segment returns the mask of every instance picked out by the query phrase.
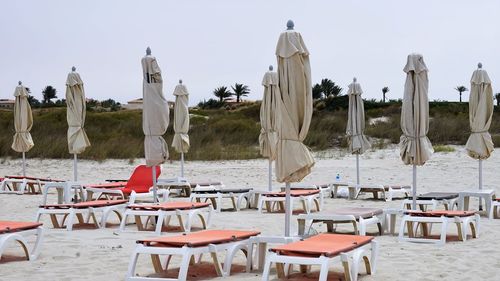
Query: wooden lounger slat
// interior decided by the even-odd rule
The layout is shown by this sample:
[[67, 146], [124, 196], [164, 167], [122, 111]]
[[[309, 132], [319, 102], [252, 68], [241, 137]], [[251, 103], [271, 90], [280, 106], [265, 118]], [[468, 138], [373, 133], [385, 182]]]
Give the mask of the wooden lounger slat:
[[193, 233], [170, 237], [162, 237], [149, 239], [139, 240], [137, 242], [148, 246], [169, 247], [181, 247], [185, 246], [192, 247], [199, 247], [211, 244], [218, 244], [247, 239], [260, 234], [260, 232], [256, 231], [223, 230], [206, 230]]
[[296, 242], [272, 248], [271, 250], [281, 255], [300, 256], [306, 256], [317, 257], [321, 256], [332, 257], [344, 252], [347, 252], [367, 244], [373, 240], [374, 237], [353, 235], [333, 234], [320, 234], [315, 236]]
[[0, 221], [0, 234], [10, 233], [15, 232], [32, 229], [34, 229], [42, 225], [42, 223], [32, 222], [27, 222], [7, 221]]

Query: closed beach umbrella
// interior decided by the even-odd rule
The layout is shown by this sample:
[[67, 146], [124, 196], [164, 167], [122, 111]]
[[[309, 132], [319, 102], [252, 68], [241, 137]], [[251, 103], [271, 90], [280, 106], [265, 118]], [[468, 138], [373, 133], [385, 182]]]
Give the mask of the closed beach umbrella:
[[360, 182], [359, 178], [359, 155], [371, 147], [370, 143], [364, 134], [365, 124], [365, 119], [364, 106], [363, 101], [361, 97], [362, 91], [360, 84], [356, 82], [356, 78], [354, 78], [352, 83], [349, 85], [348, 94], [349, 98], [348, 119], [347, 123], [346, 134], [348, 139], [349, 147], [349, 151], [356, 156], [357, 184], [361, 183]]
[[428, 84], [428, 70], [421, 54], [412, 54], [408, 56], [406, 65], [404, 71], [407, 75], [405, 84], [401, 115], [401, 129], [403, 133], [400, 139], [400, 156], [405, 165], [413, 165], [413, 209], [416, 209], [416, 194], [417, 184], [416, 180], [417, 174], [416, 166], [424, 165], [426, 161], [430, 158], [433, 152], [432, 144], [427, 137], [429, 126]]
[[172, 146], [177, 152], [181, 153], [181, 177], [184, 177], [184, 153], [188, 152], [190, 145], [189, 137], [188, 133], [189, 129], [189, 122], [188, 93], [187, 88], [182, 83], [182, 81], [178, 81], [181, 83], [175, 87], [173, 95], [175, 96], [174, 117], [174, 122], [173, 126], [175, 134], [173, 139]]
[[272, 162], [275, 158], [277, 138], [275, 117], [276, 111], [276, 100], [279, 94], [278, 81], [278, 77], [277, 73], [272, 71], [272, 66], [270, 66], [269, 71], [265, 73], [262, 83], [264, 87], [264, 92], [260, 109], [260, 115], [261, 131], [259, 137], [260, 152], [263, 157], [267, 157], [269, 160], [269, 175], [268, 190], [272, 191]]
[[[155, 57], [151, 56], [151, 52], [148, 46], [146, 56], [141, 59], [143, 74], [143, 130], [145, 137], [144, 144], [146, 163], [147, 166], [154, 167], [163, 163], [168, 159], [168, 150], [167, 145], [162, 136], [165, 134], [169, 123], [169, 110], [168, 103], [163, 94], [163, 82], [160, 68]], [[155, 168], [152, 169], [154, 201], [157, 201], [156, 170]]]
[[86, 112], [86, 102], [83, 82], [75, 67], [73, 67], [72, 71], [68, 74], [66, 82], [66, 93], [67, 115], [68, 130], [67, 133], [69, 153], [74, 154], [74, 181], [77, 181], [78, 177], [77, 166], [77, 154], [84, 152], [86, 148], [90, 146], [90, 142], [85, 132], [84, 127]]
[[21, 81], [16, 88], [14, 94], [15, 98], [14, 111], [14, 121], [15, 133], [13, 138], [12, 149], [17, 152], [21, 152], [23, 159], [23, 166], [22, 168], [23, 176], [26, 176], [25, 167], [25, 152], [29, 151], [34, 145], [30, 132], [33, 124], [33, 120], [31, 108], [28, 101], [28, 94], [25, 87], [21, 85]]
[[474, 71], [471, 80], [471, 88], [469, 100], [469, 113], [471, 133], [466, 144], [466, 149], [469, 156], [479, 160], [479, 189], [482, 189], [482, 160], [489, 158], [494, 148], [491, 136], [488, 131], [492, 120], [493, 108], [493, 92], [490, 79], [486, 71], [482, 69], [482, 65], [478, 64], [478, 69]]
[[302, 143], [308, 132], [312, 116], [312, 97], [311, 74], [308, 51], [300, 33], [293, 30], [293, 21], [288, 21], [287, 25], [288, 29], [280, 35], [276, 49], [278, 65], [278, 85], [281, 94], [277, 97], [277, 124], [278, 140], [276, 154], [276, 172], [277, 182], [286, 182], [286, 195], [285, 236], [289, 236], [291, 212], [290, 205], [290, 182], [299, 182], [310, 173], [315, 162], [309, 149]]

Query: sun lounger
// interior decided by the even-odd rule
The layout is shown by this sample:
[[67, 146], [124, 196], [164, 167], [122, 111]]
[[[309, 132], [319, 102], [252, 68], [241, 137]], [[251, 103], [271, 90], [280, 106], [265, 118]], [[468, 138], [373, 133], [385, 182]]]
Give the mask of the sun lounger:
[[52, 182], [61, 182], [63, 181], [46, 178], [25, 176], [12, 175], [8, 176], [5, 176], [1, 182], [0, 180], [0, 193], [9, 194], [25, 194], [23, 193], [37, 194], [42, 193], [42, 187], [45, 183]]
[[353, 225], [355, 235], [365, 235], [367, 227], [374, 224], [377, 225], [380, 235], [384, 234], [382, 225], [384, 220], [384, 213], [382, 209], [376, 208], [354, 207], [347, 207], [345, 208], [340, 208], [331, 212], [326, 213], [304, 214], [300, 214], [297, 219], [298, 221], [298, 234], [302, 236], [304, 235], [308, 235], [313, 224], [321, 222], [327, 224], [327, 232], [335, 232], [334, 225], [347, 223]]
[[387, 201], [391, 201], [397, 195], [407, 197], [411, 191], [411, 186], [407, 185], [348, 185], [349, 193], [349, 198], [354, 199], [358, 198], [359, 194], [364, 193], [372, 193], [374, 198], [375, 199], [379, 199], [379, 193], [381, 193], [381, 199]]
[[[38, 257], [40, 248], [43, 238], [43, 228], [41, 223], [29, 222], [5, 221], [0, 221], [0, 258], [8, 245], [12, 242], [17, 242], [21, 245], [28, 260], [34, 260]], [[36, 240], [33, 247], [29, 249], [27, 239], [34, 235], [36, 236]]]
[[[247, 251], [252, 238], [261, 233], [254, 231], [224, 230], [205, 230], [203, 231], [182, 235], [139, 240], [131, 258], [126, 276], [126, 280], [149, 280], [153, 281], [178, 280], [186, 280], [188, 270], [191, 260], [203, 254], [211, 254], [216, 271], [219, 276], [229, 276], [233, 258], [239, 250]], [[178, 277], [174, 279], [170, 279], [158, 277], [153, 277], [137, 276], [136, 269], [138, 259], [141, 254], [147, 254], [151, 256], [154, 269], [157, 274], [163, 273], [167, 271], [171, 257], [174, 255], [178, 255], [182, 256]], [[223, 267], [219, 261], [217, 253], [226, 252]], [[160, 256], [165, 256], [166, 263], [162, 264]]]
[[417, 196], [417, 200], [434, 200], [438, 203], [443, 205], [446, 210], [453, 210], [453, 209], [457, 202], [459, 195], [458, 193], [444, 192], [428, 192], [430, 193], [425, 193]]
[[250, 196], [251, 188], [229, 189], [225, 189], [213, 188], [212, 186], [204, 187], [198, 186], [193, 189], [190, 196], [190, 200], [200, 202], [204, 199], [205, 201], [210, 200], [214, 209], [218, 212], [222, 212], [222, 199], [230, 199], [232, 204], [233, 208], [232, 210], [239, 211], [243, 200], [246, 200], [247, 206], [250, 200]]
[[364, 261], [367, 273], [371, 275], [375, 273], [378, 250], [378, 243], [371, 237], [365, 236], [334, 234], [320, 234], [315, 236], [299, 241], [273, 248], [267, 256], [262, 280], [265, 281], [269, 280], [271, 264], [275, 263], [277, 268], [278, 278], [282, 278], [286, 276], [288, 272], [285, 272], [283, 264], [295, 264], [302, 265], [304, 269], [311, 265], [320, 265], [320, 270], [319, 281], [326, 281], [330, 263], [336, 260], [341, 260], [344, 270], [345, 281], [356, 281], [359, 273], [359, 264]]
[[[190, 233], [194, 218], [199, 217], [201, 221], [203, 229], [206, 229], [210, 223], [213, 210], [212, 206], [208, 203], [182, 202], [163, 202], [165, 203], [153, 204], [135, 204], [127, 206], [120, 225], [120, 231], [124, 231], [128, 216], [134, 216], [138, 231], [147, 230], [148, 221], [156, 225], [155, 232], [157, 235], [161, 235], [163, 225], [168, 226], [171, 217], [176, 216], [178, 219], [181, 231]], [[144, 224], [141, 219], [142, 216], [149, 217]], [[149, 220], [153, 217], [158, 218], [155, 220]]]
[[[49, 214], [54, 228], [64, 228], [65, 224], [67, 230], [71, 232], [76, 218], [79, 223], [84, 223], [89, 222], [91, 218], [96, 228], [105, 227], [107, 218], [112, 211], [121, 219], [121, 214], [125, 208], [128, 200], [97, 200], [95, 201], [87, 201], [71, 204], [57, 204], [41, 205], [37, 213], [36, 221], [38, 222], [43, 214]], [[101, 212], [101, 222], [97, 221], [96, 214]], [[57, 216], [59, 215], [63, 216], [61, 222], [58, 221]], [[83, 215], [87, 216], [85, 221]]]
[[[152, 167], [148, 167], [145, 165], [140, 165], [135, 168], [130, 178], [126, 183], [125, 186], [121, 186], [123, 182], [116, 183], [102, 184], [97, 187], [90, 187], [92, 186], [86, 188], [87, 194], [87, 200], [92, 200], [95, 193], [97, 199], [101, 199], [103, 197], [107, 199], [115, 198], [122, 199], [128, 198], [133, 190], [137, 193], [148, 193], [153, 185], [152, 176]], [[159, 166], [156, 166], [156, 176], [157, 178], [161, 175], [161, 170]]]
[[[447, 232], [448, 224], [456, 224], [458, 232], [458, 239], [465, 242], [467, 238], [467, 227], [470, 226], [471, 232], [471, 236], [474, 238], [478, 238], [480, 217], [475, 211], [454, 211], [440, 210], [438, 211], [428, 211], [424, 212], [420, 211], [406, 211], [406, 215], [403, 216], [401, 223], [399, 235], [399, 241], [421, 242], [428, 243], [445, 244], [447, 239]], [[438, 239], [433, 238], [428, 224], [432, 224], [435, 223], [441, 223], [441, 231]], [[417, 232], [418, 228], [414, 227], [414, 222], [419, 224], [422, 230], [422, 236], [417, 236]], [[406, 237], [405, 235], [405, 228], [409, 229]]]
[[[321, 195], [319, 190], [291, 190], [290, 193], [291, 196], [290, 207], [293, 212], [294, 201], [298, 200], [302, 201], [303, 209], [306, 213], [310, 213], [312, 208], [313, 204], [316, 206], [316, 210], [320, 211], [321, 207], [320, 200]], [[278, 203], [281, 210], [284, 210], [284, 205], [286, 197], [286, 192], [270, 192], [264, 193], [259, 197], [258, 209], [261, 213], [265, 203], [268, 212], [272, 212], [272, 203]]]

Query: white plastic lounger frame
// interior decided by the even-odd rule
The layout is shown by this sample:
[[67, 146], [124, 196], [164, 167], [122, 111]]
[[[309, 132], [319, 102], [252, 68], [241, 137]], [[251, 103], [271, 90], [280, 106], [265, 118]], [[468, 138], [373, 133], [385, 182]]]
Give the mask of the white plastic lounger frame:
[[[211, 254], [218, 276], [223, 277], [229, 276], [232, 263], [234, 257], [239, 250], [248, 251], [249, 244], [251, 239], [217, 244], [210, 244], [206, 246], [196, 247], [164, 247], [146, 246], [142, 244], [137, 244], [132, 255], [129, 265], [126, 277], [126, 281], [172, 281], [177, 280], [182, 281], [186, 280], [188, 269], [190, 265], [190, 261], [196, 257], [200, 257], [204, 254]], [[176, 278], [168, 278], [137, 276], [136, 269], [138, 259], [140, 254], [147, 254], [151, 256], [156, 273], [168, 270], [169, 263], [171, 256], [176, 255], [182, 256], [178, 277]], [[220, 252], [227, 252], [222, 266], [216, 254]], [[161, 262], [160, 255], [166, 256], [163, 263]]]
[[216, 193], [200, 193], [192, 192], [190, 196], [190, 201], [196, 201], [201, 202], [202, 199], [209, 200], [215, 200], [216, 209], [215, 209], [218, 214], [222, 211], [222, 199], [231, 199], [234, 210], [239, 211], [241, 207], [243, 200], [247, 200], [247, 206], [249, 205], [251, 193], [249, 190], [248, 192], [236, 193], [231, 192], [225, 193], [218, 192]]
[[[128, 216], [134, 216], [139, 231], [142, 231], [146, 229], [139, 216], [158, 217], [155, 221], [156, 226], [154, 231], [156, 235], [161, 235], [163, 224], [168, 226], [172, 216], [177, 216], [182, 232], [190, 232], [195, 218], [198, 216], [202, 224], [202, 228], [206, 229], [210, 226], [213, 209], [211, 205], [202, 208], [186, 209], [185, 210], [179, 209], [170, 211], [158, 210], [142, 210], [126, 209], [120, 224], [120, 231], [124, 233]], [[188, 217], [184, 220], [182, 217]]]
[[[246, 269], [248, 273], [250, 270], [255, 269], [255, 264], [257, 265], [257, 269], [262, 272], [264, 268], [265, 263], [268, 244], [286, 244], [297, 241], [301, 238], [297, 237], [272, 236], [263, 236], [259, 235], [251, 238], [251, 242], [249, 246], [248, 253], [248, 257], [253, 257], [247, 259], [247, 267]], [[253, 253], [255, 248], [257, 248], [255, 255]]]
[[[346, 281], [356, 281], [359, 273], [359, 268], [361, 261], [364, 261], [367, 273], [370, 274], [374, 274], [376, 270], [376, 265], [378, 253], [378, 245], [377, 241], [373, 240], [371, 242], [348, 252], [342, 253], [333, 257], [319, 256], [321, 257], [305, 257], [281, 255], [274, 252], [269, 253], [266, 259], [262, 280], [267, 281], [269, 280], [270, 271], [272, 263], [281, 264], [314, 265], [320, 265], [320, 270], [319, 281], [326, 281], [328, 276], [329, 267], [331, 263], [338, 261], [342, 262], [345, 278]], [[288, 274], [289, 270], [285, 270], [285, 276]]]
[[349, 199], [357, 199], [360, 193], [369, 192], [374, 194], [375, 199], [378, 199], [378, 192], [382, 193], [382, 199], [389, 202], [397, 195], [402, 196], [407, 196], [411, 191], [411, 186], [403, 186], [381, 185], [348, 185], [349, 193]]
[[333, 228], [329, 225], [340, 223], [352, 223], [354, 230], [354, 235], [366, 235], [366, 230], [369, 225], [377, 225], [380, 235], [383, 235], [384, 227], [384, 213], [367, 218], [360, 217], [358, 219], [353, 215], [319, 214], [301, 214], [297, 216], [298, 224], [298, 235], [303, 236], [308, 236], [313, 224], [317, 222], [322, 222], [326, 223], [328, 228], [328, 232], [333, 232]]
[[[294, 208], [295, 201], [298, 200], [302, 203], [304, 211], [308, 214], [310, 214], [314, 204], [318, 213], [321, 209], [321, 201], [323, 200], [323, 196], [321, 192], [319, 193], [309, 195], [293, 196], [290, 197], [290, 205], [289, 207], [293, 212]], [[259, 196], [258, 210], [261, 214], [263, 211], [264, 204], [269, 205], [269, 208], [272, 208], [272, 203], [280, 203], [280, 202], [284, 204], [286, 198], [285, 196], [279, 197], [281, 196], [268, 196], [264, 193]], [[266, 207], [266, 209], [271, 210]]]
[[[443, 216], [439, 217], [428, 217], [405, 215], [402, 219], [399, 234], [399, 241], [404, 241], [426, 243], [434, 243], [440, 245], [446, 244], [448, 224], [456, 224], [458, 233], [459, 240], [466, 241], [467, 237], [467, 229], [470, 225], [470, 233], [473, 238], [479, 238], [479, 229], [480, 217], [478, 213], [467, 217], [447, 217]], [[426, 224], [441, 223], [441, 230], [439, 239], [436, 239], [424, 237], [417, 237], [415, 236], [417, 228], [413, 227], [413, 223], [417, 223], [421, 226], [423, 232]], [[405, 234], [405, 227], [409, 230], [406, 237]]]
[[[64, 225], [66, 225], [66, 230], [71, 231], [75, 222], [75, 217], [79, 223], [88, 223], [92, 218], [94, 225], [98, 228], [104, 228], [106, 224], [109, 214], [112, 212], [116, 213], [119, 219], [121, 220], [121, 215], [126, 207], [127, 203], [114, 205], [98, 207], [76, 208], [71, 208], [73, 207], [62, 209], [55, 208], [53, 209], [39, 208], [36, 217], [36, 221], [38, 222], [43, 214], [49, 214], [51, 218], [52, 223], [55, 228], [64, 228]], [[65, 215], [61, 222], [58, 221], [56, 215]], [[101, 220], [99, 221], [97, 220], [96, 215], [97, 213], [101, 213]], [[86, 220], [83, 219], [83, 215], [86, 215]]]
[[26, 192], [30, 192], [30, 186], [32, 186], [33, 190], [31, 190], [35, 193], [37, 192], [35, 189], [35, 185], [38, 186], [38, 192], [42, 193], [41, 192], [42, 183], [39, 179], [35, 180], [23, 178], [23, 179], [12, 178], [8, 178], [6, 177], [0, 184], [0, 194], [17, 194], [21, 195], [25, 193]]
[[[9, 233], [0, 234], [0, 258], [6, 248], [10, 242], [17, 242], [21, 245], [28, 260], [32, 261], [37, 259], [40, 253], [40, 247], [43, 241], [43, 226], [38, 226], [37, 228], [25, 230]], [[36, 235], [36, 240], [33, 247], [29, 250], [27, 238], [33, 235]]]

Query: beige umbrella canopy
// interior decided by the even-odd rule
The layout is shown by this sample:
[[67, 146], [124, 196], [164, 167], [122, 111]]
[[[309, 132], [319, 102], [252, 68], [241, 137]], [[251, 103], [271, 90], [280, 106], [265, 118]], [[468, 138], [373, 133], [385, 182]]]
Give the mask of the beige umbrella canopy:
[[278, 85], [278, 77], [277, 73], [272, 71], [272, 66], [270, 66], [270, 70], [266, 72], [263, 78], [262, 84], [264, 87], [264, 92], [260, 109], [260, 115], [261, 131], [259, 137], [260, 154], [269, 159], [268, 176], [268, 190], [272, 191], [272, 161], [275, 159], [276, 153], [277, 136], [276, 129], [276, 98], [280, 95]]
[[432, 144], [426, 136], [429, 129], [428, 81], [427, 74], [428, 70], [421, 54], [412, 54], [408, 56], [406, 65], [404, 71], [407, 75], [404, 89], [404, 93], [401, 116], [401, 127], [403, 134], [400, 139], [400, 155], [403, 162], [407, 165], [413, 165], [413, 208], [416, 208], [416, 166], [424, 165], [426, 161], [430, 158], [433, 152]]
[[288, 29], [280, 35], [276, 49], [278, 65], [278, 85], [281, 94], [277, 97], [277, 123], [278, 141], [276, 153], [276, 174], [278, 182], [286, 182], [285, 225], [285, 237], [290, 235], [290, 219], [291, 215], [290, 204], [290, 183], [300, 181], [310, 173], [315, 162], [309, 149], [302, 143], [308, 132], [312, 116], [312, 97], [311, 74], [308, 51], [300, 33], [293, 30], [294, 25], [292, 21], [288, 21], [287, 25]]
[[275, 115], [276, 113], [276, 98], [280, 95], [278, 85], [278, 76], [276, 72], [269, 71], [264, 74], [262, 84], [264, 87], [264, 92], [260, 110], [260, 115], [261, 131], [259, 137], [259, 143], [261, 155], [270, 159], [271, 160], [275, 160], [276, 145], [277, 139]]
[[21, 85], [21, 81], [16, 88], [14, 94], [15, 98], [14, 111], [14, 121], [15, 133], [13, 138], [12, 149], [17, 152], [22, 152], [23, 160], [23, 176], [27, 175], [26, 174], [25, 169], [25, 152], [29, 151], [34, 145], [30, 132], [33, 124], [33, 120], [31, 108], [28, 101], [28, 94], [25, 87]]
[[184, 175], [184, 153], [188, 152], [190, 145], [189, 137], [188, 133], [189, 129], [189, 122], [188, 93], [187, 88], [181, 83], [175, 87], [173, 95], [175, 96], [174, 117], [174, 122], [173, 126], [175, 134], [172, 142], [172, 146], [174, 147], [177, 152], [181, 153], [181, 177], [185, 176]]
[[69, 153], [74, 154], [74, 180], [77, 181], [77, 154], [84, 152], [86, 148], [90, 146], [90, 142], [85, 132], [84, 127], [86, 112], [86, 102], [83, 82], [79, 74], [78, 74], [73, 67], [73, 71], [68, 74], [66, 82], [66, 93], [67, 115], [68, 130], [67, 133]]
[[474, 71], [471, 80], [471, 88], [469, 100], [469, 113], [471, 133], [466, 144], [466, 149], [469, 156], [479, 160], [479, 189], [482, 189], [482, 160], [489, 158], [494, 148], [491, 136], [488, 131], [492, 122], [493, 108], [493, 92], [490, 79], [486, 71], [482, 69], [482, 65], [479, 63], [479, 68]]
[[167, 101], [163, 94], [163, 82], [161, 72], [155, 57], [147, 55], [142, 58], [143, 78], [143, 131], [145, 135], [144, 145], [146, 162], [147, 166], [155, 166], [164, 163], [168, 158], [168, 150], [167, 145], [162, 136], [165, 134], [169, 123], [169, 110]]
[[349, 99], [348, 118], [346, 132], [347, 137], [349, 145], [349, 150], [352, 154], [356, 154], [357, 180], [357, 184], [361, 183], [360, 182], [359, 177], [359, 155], [371, 147], [370, 143], [364, 134], [365, 124], [365, 117], [363, 99], [362, 101], [361, 95], [363, 92], [359, 83], [356, 82], [356, 78], [354, 78], [354, 82], [349, 85], [348, 93]]

